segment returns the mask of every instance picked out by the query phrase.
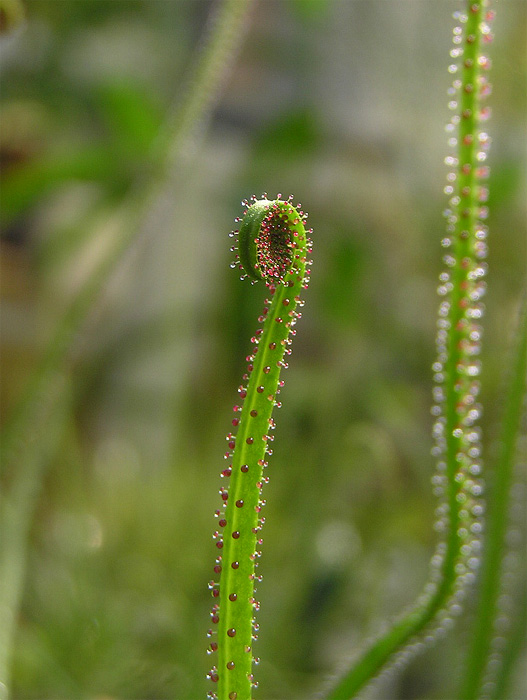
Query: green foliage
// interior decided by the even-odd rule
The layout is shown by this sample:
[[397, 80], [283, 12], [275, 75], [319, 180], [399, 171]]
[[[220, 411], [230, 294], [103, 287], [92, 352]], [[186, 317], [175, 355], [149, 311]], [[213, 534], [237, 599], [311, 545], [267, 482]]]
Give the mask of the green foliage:
[[[445, 55], [450, 29], [444, 1], [407, 2], [259, 2], [248, 23], [239, 0], [214, 5], [227, 11], [206, 24], [209, 2], [31, 0], [21, 29], [2, 36], [2, 344], [2, 525], [0, 529], [0, 657], [10, 656], [12, 700], [61, 697], [168, 698], [195, 700], [211, 690], [205, 647], [213, 546], [210, 540], [226, 429], [261, 304], [258, 293], [229, 270], [226, 237], [241, 194], [265, 190], [295, 192], [309, 210], [316, 239], [314, 274], [285, 384], [270, 464], [259, 597], [258, 696], [267, 700], [310, 697], [378, 632], [381, 621], [393, 619], [421, 593], [435, 544], [430, 448], [430, 366], [434, 360], [435, 294], [444, 201], [438, 186], [445, 150]], [[485, 469], [498, 470], [504, 363], [524, 280], [525, 238], [523, 127], [525, 112], [525, 5], [500, 4], [492, 55], [493, 106], [490, 193], [490, 250], [481, 401]], [[368, 692], [371, 697], [434, 700], [458, 694], [478, 587], [453, 632], [396, 674], [386, 675]], [[490, 696], [509, 700], [525, 696], [524, 673], [525, 563], [520, 557], [509, 598], [511, 630]], [[496, 480], [486, 476], [490, 518]], [[231, 48], [225, 54], [215, 40], [221, 32]], [[240, 54], [234, 51], [246, 27], [249, 35]]]

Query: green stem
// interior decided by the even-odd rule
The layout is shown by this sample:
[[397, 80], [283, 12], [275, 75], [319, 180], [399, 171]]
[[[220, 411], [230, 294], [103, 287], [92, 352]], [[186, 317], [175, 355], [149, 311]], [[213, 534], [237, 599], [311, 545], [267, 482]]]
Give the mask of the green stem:
[[53, 412], [46, 416], [46, 433], [37, 441], [30, 438], [24, 454], [25, 458], [24, 467], [30, 465], [31, 469], [25, 468], [18, 474], [7, 494], [2, 495], [0, 503], [0, 686], [0, 700], [7, 700], [9, 693], [8, 681], [10, 650], [16, 626], [16, 617], [23, 588], [26, 559], [26, 543], [28, 538], [34, 504], [40, 492], [43, 472], [48, 460], [52, 457], [56, 444], [60, 438], [70, 407], [70, 394], [66, 379], [49, 387], [54, 408]]
[[527, 295], [520, 317], [520, 323], [516, 348], [512, 369], [500, 444], [500, 448], [487, 519], [487, 536], [485, 544], [482, 577], [476, 618], [471, 637], [471, 644], [465, 669], [465, 674], [459, 695], [461, 700], [473, 700], [477, 698], [483, 680], [490, 651], [491, 642], [495, 632], [492, 626], [498, 614], [498, 599], [502, 583], [503, 557], [507, 550], [506, 535], [509, 519], [510, 494], [514, 471], [516, 446], [525, 394], [527, 370]]
[[502, 658], [500, 666], [496, 674], [493, 686], [489, 694], [490, 700], [502, 700], [510, 696], [508, 689], [511, 677], [511, 673], [516, 663], [524, 652], [525, 646], [525, 631], [527, 628], [527, 582], [523, 581], [523, 586], [521, 590], [515, 617], [511, 624], [511, 632], [508, 636], [506, 646], [502, 653]]
[[458, 17], [464, 27], [456, 27], [454, 39], [454, 55], [461, 55], [461, 76], [454, 84], [459, 97], [450, 104], [457, 113], [450, 126], [457, 131], [456, 158], [449, 159], [454, 168], [449, 177], [449, 189], [451, 209], [448, 215], [448, 237], [442, 244], [452, 250], [444, 259], [449, 270], [442, 274], [439, 293], [446, 298], [440, 305], [437, 342], [438, 358], [434, 366], [435, 378], [439, 385], [435, 392], [436, 404], [433, 410], [437, 418], [434, 428], [435, 446], [434, 453], [438, 459], [438, 473], [435, 478], [436, 490], [443, 500], [437, 525], [446, 540], [440, 544], [432, 561], [432, 578], [418, 602], [360, 657], [358, 661], [329, 694], [329, 700], [346, 700], [352, 697], [399, 652], [405, 650], [408, 659], [408, 646], [426, 631], [432, 636], [431, 627], [440, 613], [446, 622], [453, 606], [459, 606], [464, 586], [475, 578], [472, 569], [477, 566], [476, 539], [481, 527], [479, 519], [482, 508], [477, 499], [481, 488], [477, 481], [479, 470], [479, 432], [475, 424], [480, 412], [476, 400], [479, 391], [477, 358], [481, 330], [477, 323], [482, 311], [478, 301], [483, 291], [481, 279], [485, 271], [482, 265], [484, 228], [480, 220], [480, 201], [482, 193], [478, 183], [483, 174], [479, 166], [481, 147], [479, 100], [487, 83], [481, 72], [488, 62], [480, 54], [482, 38], [487, 29], [483, 22], [484, 2], [468, 1], [466, 15]]
[[270, 295], [260, 319], [264, 323], [253, 339], [255, 344], [252, 355], [248, 357], [247, 386], [240, 386], [241, 407], [236, 406], [233, 423], [237, 428], [236, 436], [228, 435], [231, 462], [222, 475], [229, 479], [229, 490], [221, 489], [226, 510], [217, 512], [221, 531], [214, 533], [220, 554], [216, 560], [215, 573], [221, 573], [219, 584], [211, 582], [212, 593], [220, 602], [213, 607], [212, 620], [217, 627], [217, 635], [210, 630], [211, 641], [210, 652], [217, 652], [218, 661], [209, 674], [219, 691], [208, 696], [222, 700], [250, 700], [254, 686], [252, 646], [256, 631], [253, 615], [258, 606], [255, 599], [256, 563], [263, 519], [260, 513], [264, 503], [261, 499], [261, 488], [265, 478], [263, 474], [272, 436], [270, 432], [274, 426], [272, 414], [281, 385], [280, 377], [281, 369], [287, 366], [283, 358], [289, 354], [290, 336], [299, 314], [297, 310], [301, 294], [307, 283], [306, 258], [310, 245], [303, 222], [305, 218], [288, 201], [263, 199], [252, 204], [245, 213], [239, 233], [238, 259], [245, 276], [254, 280], [265, 279]]
[[148, 166], [139, 181], [132, 186], [118, 214], [112, 244], [57, 324], [48, 345], [2, 435], [0, 458], [3, 494], [0, 498], [0, 525], [8, 521], [18, 523], [18, 530], [2, 531], [1, 551], [2, 575], [6, 581], [0, 590], [0, 608], [3, 612], [0, 627], [0, 700], [8, 698], [9, 664], [15, 622], [22, 591], [27, 533], [41, 476], [45, 468], [44, 453], [38, 446], [48, 439], [48, 418], [56, 412], [57, 403], [61, 398], [56, 388], [64, 385], [75, 339], [114, 269], [140, 232], [146, 216], [159, 196], [160, 187], [171, 169], [181, 168], [189, 153], [186, 148], [196, 137], [220, 92], [244, 35], [244, 29], [253, 0], [224, 0], [218, 7], [184, 99], [169, 117], [153, 147]]

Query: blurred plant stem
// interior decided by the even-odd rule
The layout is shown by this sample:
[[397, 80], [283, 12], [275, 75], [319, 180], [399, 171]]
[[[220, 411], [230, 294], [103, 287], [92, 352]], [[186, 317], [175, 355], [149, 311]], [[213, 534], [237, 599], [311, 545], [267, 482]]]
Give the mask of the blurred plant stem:
[[477, 481], [480, 467], [475, 455], [480, 453], [478, 420], [479, 366], [473, 357], [478, 355], [481, 330], [475, 321], [482, 315], [478, 301], [483, 292], [482, 277], [485, 271], [481, 261], [485, 251], [479, 242], [484, 231], [480, 206], [482, 190], [481, 181], [488, 174], [478, 166], [485, 156], [480, 121], [484, 119], [480, 100], [486, 96], [488, 84], [484, 72], [491, 64], [480, 51], [491, 35], [485, 20], [487, 0], [467, 0], [464, 13], [453, 14], [458, 23], [454, 30], [455, 55], [461, 61], [451, 69], [456, 75], [450, 107], [455, 113], [450, 125], [457, 136], [450, 141], [456, 154], [446, 160], [453, 167], [447, 181], [456, 183], [445, 191], [451, 195], [447, 212], [447, 236], [441, 244], [450, 251], [444, 260], [448, 270], [441, 274], [438, 292], [444, 300], [440, 302], [437, 341], [438, 356], [434, 367], [435, 379], [439, 385], [434, 393], [436, 402], [432, 410], [436, 418], [433, 431], [435, 440], [434, 455], [437, 459], [437, 482], [440, 486], [441, 512], [436, 527], [442, 536], [431, 562], [431, 575], [420, 598], [377, 640], [365, 650], [328, 696], [329, 700], [348, 700], [392, 662], [406, 663], [425, 635], [430, 642], [439, 628], [452, 622], [453, 609], [459, 610], [465, 594], [464, 588], [474, 579], [473, 569], [479, 543], [476, 535], [483, 524], [477, 519], [482, 508], [477, 499], [481, 489]]
[[155, 141], [151, 153], [148, 166], [138, 182], [134, 183], [119, 209], [117, 225], [110, 248], [75, 297], [58, 323], [16, 408], [4, 429], [0, 448], [2, 489], [0, 504], [0, 561], [2, 566], [0, 596], [0, 700], [8, 698], [10, 652], [23, 585], [27, 537], [37, 494], [48, 457], [53, 451], [61, 412], [58, 407], [63, 399], [63, 389], [68, 383], [68, 366], [72, 359], [72, 348], [85, 320], [115, 267], [141, 231], [146, 217], [155, 204], [169, 172], [184, 165], [220, 94], [243, 38], [253, 0], [225, 0], [215, 8], [183, 101], [177, 103]]
[[0, 517], [0, 695], [1, 700], [6, 700], [9, 695], [9, 656], [16, 626], [16, 619], [24, 583], [27, 543], [35, 503], [40, 491], [42, 476], [48, 462], [52, 458], [66, 422], [71, 402], [71, 393], [66, 377], [57, 373], [54, 381], [48, 383], [49, 399], [46, 412], [40, 415], [39, 419], [46, 423], [46, 430], [36, 438], [32, 435], [27, 436], [19, 471], [13, 479], [8, 492], [2, 495]]
[[464, 669], [465, 673], [459, 696], [461, 700], [474, 700], [479, 697], [491, 649], [492, 638], [497, 635], [494, 624], [499, 611], [498, 599], [503, 585], [503, 576], [508, 572], [503, 560], [509, 548], [506, 540], [507, 530], [510, 526], [509, 517], [511, 494], [516, 454], [516, 446], [521, 420], [527, 371], [527, 293], [520, 313], [518, 333], [515, 351], [511, 364], [512, 368], [500, 443], [500, 450], [495, 468], [487, 520], [487, 533], [484, 550], [483, 566], [477, 612], [474, 626], [471, 636], [471, 644]]
[[[501, 663], [496, 673], [493, 686], [490, 690], [490, 700], [501, 700], [508, 697], [507, 693], [515, 665], [524, 650], [525, 634], [527, 627], [527, 587], [524, 579], [520, 597], [516, 618], [511, 622], [511, 632], [507, 639], [505, 647], [502, 652], [502, 658]], [[525, 551], [522, 556], [525, 557]]]

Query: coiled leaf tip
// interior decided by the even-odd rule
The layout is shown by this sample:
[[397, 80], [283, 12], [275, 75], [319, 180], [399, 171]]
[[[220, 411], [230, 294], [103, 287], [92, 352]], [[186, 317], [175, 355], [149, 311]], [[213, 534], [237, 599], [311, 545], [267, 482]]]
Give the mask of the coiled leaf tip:
[[250, 203], [245, 200], [246, 210], [240, 221], [240, 228], [237, 234], [237, 245], [232, 247], [236, 255], [233, 266], [238, 266], [243, 275], [253, 281], [264, 280], [272, 282], [284, 282], [293, 267], [298, 268], [299, 252], [309, 247], [310, 243], [306, 236], [304, 224], [306, 215], [292, 204], [292, 196], [285, 200], [279, 198], [270, 201], [265, 195], [260, 199], [252, 198]]

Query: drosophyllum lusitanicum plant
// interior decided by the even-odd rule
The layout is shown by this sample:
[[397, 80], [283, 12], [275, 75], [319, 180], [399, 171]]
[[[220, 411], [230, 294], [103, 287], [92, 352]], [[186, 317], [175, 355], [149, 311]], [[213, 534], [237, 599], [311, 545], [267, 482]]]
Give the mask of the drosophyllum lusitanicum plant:
[[[495, 697], [504, 681], [498, 661], [495, 621], [500, 618], [499, 599], [504, 570], [502, 564], [512, 468], [524, 385], [527, 334], [523, 323], [516, 348], [492, 506], [485, 539], [480, 419], [480, 354], [486, 269], [488, 148], [490, 140], [484, 125], [490, 113], [484, 101], [490, 93], [488, 46], [492, 41], [491, 27], [492, 13], [484, 0], [466, 3], [464, 10], [456, 12], [449, 69], [454, 81], [448, 95], [452, 118], [447, 127], [449, 148], [447, 186], [446, 234], [442, 241], [445, 269], [440, 275], [437, 354], [433, 367], [433, 433], [436, 468], [432, 486], [439, 501], [436, 526], [440, 538], [432, 561], [429, 581], [415, 605], [393, 622], [386, 632], [358, 655], [358, 660], [319, 697], [340, 700], [351, 698], [381, 674], [407, 663], [419, 650], [445, 634], [461, 611], [469, 588], [480, 578], [480, 600], [472, 646], [467, 656], [459, 698]], [[244, 279], [265, 284], [267, 295], [239, 390], [239, 405], [234, 405], [233, 431], [228, 434], [227, 467], [222, 471], [221, 506], [216, 513], [214, 579], [209, 583], [213, 598], [208, 650], [214, 660], [208, 676], [213, 685], [208, 698], [223, 700], [249, 700], [257, 686], [254, 649], [258, 628], [255, 616], [260, 604], [255, 597], [262, 530], [262, 487], [266, 482], [274, 425], [272, 414], [282, 385], [281, 372], [286, 366], [310, 271], [311, 231], [305, 229], [306, 214], [288, 198], [263, 196], [243, 202], [244, 211], [234, 235], [234, 266]]]

